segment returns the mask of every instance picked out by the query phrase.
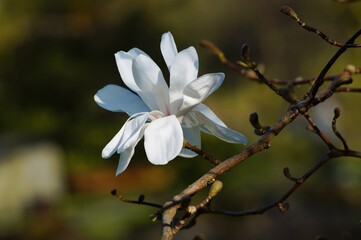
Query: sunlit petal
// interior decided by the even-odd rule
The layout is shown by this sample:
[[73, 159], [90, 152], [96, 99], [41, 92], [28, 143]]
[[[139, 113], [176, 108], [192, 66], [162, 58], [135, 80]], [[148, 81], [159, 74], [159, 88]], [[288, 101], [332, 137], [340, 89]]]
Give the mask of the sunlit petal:
[[182, 51], [177, 54], [172, 64], [170, 71], [170, 91], [169, 89], [170, 95], [171, 109], [171, 113], [174, 114], [178, 111], [183, 102], [183, 94], [185, 87], [197, 78], [199, 65], [198, 56], [196, 51], [194, 47], [190, 47]]
[[171, 33], [169, 32], [162, 34], [161, 42], [161, 46], [160, 44], [162, 54], [165, 61], [169, 70], [170, 70], [172, 64], [178, 52], [177, 49], [174, 39]]
[[193, 81], [189, 84], [187, 86], [184, 90], [184, 96], [183, 103], [178, 113], [180, 115], [185, 113], [192, 108], [200, 103], [204, 100], [221, 85], [224, 79], [224, 73], [212, 73], [210, 74], [206, 74]]
[[118, 153], [124, 150], [123, 147], [120, 151], [119, 148], [122, 147], [128, 141], [132, 141], [130, 142], [134, 143], [134, 138], [142, 138], [143, 134], [141, 131], [145, 121], [146, 121], [148, 114], [149, 113], [137, 113], [128, 118], [121, 129], [104, 148], [102, 152], [102, 157], [104, 158], [108, 158], [112, 155], [117, 151], [118, 151]]
[[129, 115], [132, 115], [138, 112], [146, 112], [150, 111], [149, 107], [136, 95], [130, 91], [117, 85], [109, 84], [104, 87], [98, 91], [94, 97], [94, 99], [98, 105], [110, 111], [119, 112], [125, 112]]
[[120, 141], [124, 131], [124, 125], [120, 130], [112, 139], [104, 148], [102, 151], [102, 158], [108, 158], [114, 154], [117, 150], [120, 143]]
[[138, 93], [145, 103], [153, 110], [159, 110], [165, 113], [169, 112], [169, 91], [168, 86], [165, 81], [162, 73], [160, 69], [154, 62], [150, 57], [144, 55], [140, 55], [134, 59], [132, 68], [135, 81], [140, 90]]
[[225, 126], [223, 122], [219, 120], [219, 118], [208, 108], [204, 105], [200, 107], [198, 107], [198, 106], [192, 109], [192, 110], [196, 115], [200, 125], [202, 126], [202, 131], [204, 128], [205, 132], [210, 133], [222, 140], [232, 143], [241, 143], [246, 144], [247, 142], [247, 138], [243, 135]]
[[180, 152], [182, 148], [183, 144], [183, 134], [182, 129], [178, 120], [174, 115], [170, 115], [153, 121], [149, 124], [145, 130], [144, 135], [144, 144], [146, 153], [149, 161], [154, 164], [160, 165], [167, 164], [171, 160], [175, 158]]
[[124, 131], [122, 137], [121, 137], [117, 152], [120, 153], [131, 146], [135, 144], [134, 143], [139, 141], [143, 136], [144, 129], [143, 131], [143, 129], [149, 115], [149, 113], [139, 113], [130, 117], [127, 122], [123, 125]]
[[132, 146], [126, 149], [120, 154], [118, 166], [116, 172], [116, 176], [120, 174], [125, 171], [125, 170], [128, 166], [132, 157], [134, 154], [135, 146]]
[[126, 86], [130, 88], [132, 91], [137, 92], [140, 90], [135, 81], [134, 78], [132, 69], [133, 61], [136, 57], [142, 54], [143, 55], [147, 56], [148, 55], [141, 50], [137, 48], [134, 48], [128, 51], [129, 52], [120, 51], [115, 54], [115, 57], [118, 69], [122, 79]]
[[[226, 127], [225, 123], [220, 119], [218, 117], [207, 105], [200, 103], [202, 104], [199, 104], [193, 108], [192, 109], [190, 113], [185, 116], [187, 116], [191, 115], [194, 116], [194, 113], [197, 112], [198, 112], [205, 116], [212, 121], [218, 125], [220, 125], [224, 127]], [[194, 120], [193, 121], [194, 123]]]

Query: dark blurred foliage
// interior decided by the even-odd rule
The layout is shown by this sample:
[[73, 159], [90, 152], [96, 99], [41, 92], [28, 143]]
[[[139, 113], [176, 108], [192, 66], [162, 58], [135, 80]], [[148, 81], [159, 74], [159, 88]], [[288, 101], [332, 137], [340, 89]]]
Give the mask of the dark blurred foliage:
[[[37, 0], [1, 0], [0, 5], [0, 107], [2, 111], [0, 121], [1, 138], [4, 145], [12, 139], [16, 142], [49, 141], [59, 145], [64, 151], [66, 193], [59, 202], [34, 201], [22, 222], [10, 229], [1, 229], [0, 237], [23, 239], [153, 239], [159, 236], [160, 224], [152, 224], [146, 217], [155, 211], [142, 206], [133, 206], [118, 202], [109, 192], [114, 187], [131, 197], [144, 193], [149, 201], [162, 202], [169, 199], [211, 167], [209, 163], [200, 158], [188, 159], [178, 158], [166, 166], [152, 166], [146, 159], [140, 141], [135, 156], [127, 171], [118, 177], [114, 176], [117, 163], [117, 155], [108, 160], [101, 159], [101, 150], [120, 128], [126, 119], [126, 115], [105, 111], [95, 104], [92, 97], [98, 89], [109, 83], [122, 85], [113, 54], [118, 51], [137, 47], [145, 51], [166, 71], [159, 48], [161, 34], [171, 30], [179, 50], [192, 45], [196, 46], [200, 59], [200, 73], [223, 71], [227, 79], [221, 88], [207, 99], [207, 103], [228, 126], [245, 134], [251, 143], [257, 139], [248, 121], [248, 113], [259, 112], [262, 124], [272, 125], [286, 110], [288, 105], [266, 87], [243, 78], [225, 67], [205, 49], [201, 49], [197, 44], [204, 38], [216, 43], [232, 61], [238, 61], [242, 44], [247, 43], [255, 60], [265, 65], [265, 76], [272, 78], [289, 79], [316, 76], [336, 50], [318, 37], [305, 31], [289, 18], [278, 12], [284, 4], [293, 7], [306, 22], [320, 29], [338, 41], [344, 41], [361, 26], [361, 4], [339, 4], [331, 0], [313, 1], [264, 0], [260, 1], [240, 0], [184, 0], [135, 1], [129, 0], [67, 0], [59, 1]], [[360, 221], [361, 215], [361, 165], [358, 159], [339, 159], [327, 165], [290, 199], [291, 209], [285, 216], [273, 211], [260, 216], [237, 219], [217, 216], [201, 217], [197, 226], [181, 235], [179, 239], [189, 239], [196, 234], [203, 233], [206, 239], [219, 239], [225, 236], [231, 239], [314, 239], [318, 236], [330, 239], [358, 239], [361, 235]], [[216, 206], [237, 210], [258, 207], [277, 198], [290, 184], [282, 174], [283, 167], [289, 166], [293, 175], [301, 174], [327, 150], [316, 136], [305, 130], [306, 124], [301, 118], [286, 129], [272, 143], [272, 149], [255, 156], [222, 177], [225, 187], [215, 202]], [[352, 148], [360, 150], [359, 107], [360, 96], [356, 94], [339, 94], [329, 103], [322, 104], [312, 112], [323, 130], [337, 142], [330, 131], [333, 107], [341, 107], [340, 128]], [[224, 143], [215, 138], [203, 135], [203, 150], [223, 160], [240, 151], [245, 147]], [[360, 67], [361, 52], [357, 49], [348, 51], [332, 69], [332, 73], [339, 73], [349, 62]], [[302, 94], [308, 87], [300, 87], [297, 91]], [[356, 76], [354, 86], [361, 86]]]

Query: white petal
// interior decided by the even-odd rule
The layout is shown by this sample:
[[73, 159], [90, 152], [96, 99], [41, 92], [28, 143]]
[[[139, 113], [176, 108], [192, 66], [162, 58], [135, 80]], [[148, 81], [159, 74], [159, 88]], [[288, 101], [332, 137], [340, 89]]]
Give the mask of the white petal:
[[[120, 152], [119, 149], [121, 147], [130, 140], [133, 144], [134, 142], [134, 138], [142, 138], [143, 134], [141, 131], [144, 124], [143, 122], [146, 120], [149, 113], [137, 113], [128, 118], [120, 130], [105, 147], [102, 152], [102, 157], [104, 158], [108, 158], [112, 155], [117, 151]], [[122, 152], [125, 149], [121, 149]]]
[[[218, 125], [220, 125], [224, 127], [227, 127], [224, 122], [220, 119], [218, 117], [209, 107], [204, 104], [199, 104], [193, 108], [192, 109], [190, 113], [185, 116], [192, 115], [194, 115], [195, 112], [198, 112], [204, 115], [209, 119]], [[194, 120], [193, 121], [194, 123]]]
[[135, 147], [133, 146], [127, 149], [120, 154], [118, 166], [116, 172], [116, 176], [117, 176], [123, 172], [125, 171], [125, 170], [128, 166], [133, 155], [134, 155], [134, 151]]
[[191, 82], [184, 90], [184, 98], [183, 103], [177, 115], [182, 115], [198, 104], [204, 100], [221, 85], [224, 79], [224, 73], [212, 73], [210, 74], [206, 74]]
[[174, 39], [171, 33], [169, 32], [162, 34], [161, 42], [161, 46], [160, 44], [162, 54], [165, 61], [167, 65], [169, 70], [170, 70], [172, 64], [178, 52], [177, 49]]
[[[193, 127], [182, 127], [184, 138], [188, 143], [199, 148], [201, 148], [201, 142], [200, 131], [199, 126], [195, 126]], [[198, 154], [188, 149], [183, 148], [180, 154], [179, 155], [183, 157], [191, 158], [197, 156]]]
[[171, 113], [174, 114], [178, 111], [183, 101], [183, 92], [187, 85], [197, 78], [199, 65], [198, 56], [196, 51], [194, 47], [190, 47], [184, 50], [183, 50], [177, 54], [172, 64], [170, 71], [170, 91]]
[[120, 51], [115, 54], [115, 57], [118, 69], [122, 79], [126, 86], [132, 90], [132, 91], [137, 92], [140, 90], [135, 81], [134, 78], [132, 69], [133, 61], [136, 57], [142, 54], [143, 55], [148, 55], [141, 50], [137, 48], [134, 48], [128, 51], [129, 52]]
[[144, 131], [144, 127], [149, 115], [149, 113], [139, 113], [130, 117], [123, 127], [124, 131], [119, 143], [117, 152], [120, 153], [124, 151], [131, 146], [134, 146], [136, 142], [138, 142], [143, 136]]
[[144, 135], [145, 123], [144, 119], [149, 114], [143, 114], [145, 115], [140, 115], [134, 119], [129, 120], [128, 125], [124, 127], [124, 133], [123, 133], [120, 145], [118, 148], [118, 152], [120, 155], [119, 161], [117, 169], [116, 174], [117, 175], [121, 174], [127, 167], [128, 166], [131, 159], [134, 154], [134, 151], [135, 147]]
[[124, 125], [120, 130], [112, 139], [104, 148], [102, 151], [102, 158], [108, 158], [114, 154], [117, 150], [120, 143], [120, 141], [124, 131]]
[[181, 126], [177, 118], [173, 115], [165, 117], [153, 121], [148, 125], [144, 133], [144, 143], [145, 149], [148, 159], [151, 163], [159, 165], [167, 164], [171, 160], [175, 158], [180, 152], [182, 148], [183, 144], [183, 134]]
[[110, 111], [119, 112], [125, 112], [129, 115], [132, 115], [138, 112], [146, 112], [150, 111], [147, 105], [136, 95], [130, 91], [117, 85], [109, 84], [104, 87], [98, 91], [94, 97], [94, 99], [98, 105]]
[[131, 159], [134, 154], [135, 147], [138, 143], [140, 141], [140, 137], [132, 146], [130, 146], [126, 149], [120, 154], [118, 166], [116, 172], [116, 176], [120, 174], [125, 171], [125, 170], [128, 166]]
[[169, 90], [162, 73], [160, 69], [153, 60], [149, 57], [141, 54], [134, 59], [132, 68], [135, 81], [140, 90], [138, 94], [149, 107], [153, 110], [159, 110], [167, 114], [169, 113]]
[[241, 143], [246, 144], [247, 142], [247, 138], [243, 135], [231, 129], [226, 127], [219, 119], [209, 108], [204, 105], [200, 107], [198, 106], [192, 109], [192, 110], [196, 115], [199, 122], [202, 127], [202, 129], [205, 129], [205, 132], [210, 133], [219, 138], [227, 142], [234, 143]]

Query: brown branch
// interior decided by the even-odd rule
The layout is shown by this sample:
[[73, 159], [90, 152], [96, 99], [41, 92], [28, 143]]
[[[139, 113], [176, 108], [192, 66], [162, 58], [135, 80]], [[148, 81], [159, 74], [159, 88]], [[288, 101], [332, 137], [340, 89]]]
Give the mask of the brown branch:
[[294, 183], [280, 198], [273, 202], [269, 204], [259, 208], [249, 210], [239, 211], [212, 210], [210, 209], [204, 213], [219, 214], [231, 216], [238, 217], [250, 215], [258, 215], [263, 213], [274, 208], [278, 208], [282, 212], [287, 211], [289, 204], [285, 202], [290, 196], [298, 190], [300, 186], [301, 186], [318, 170], [326, 163], [333, 159], [343, 157], [350, 157], [361, 158], [361, 152], [354, 151], [348, 150], [344, 150], [334, 149], [328, 153], [320, 160], [316, 163], [300, 177], [298, 178], [291, 177]]
[[216, 165], [220, 164], [221, 162], [220, 160], [216, 159], [210, 155], [204, 152], [199, 148], [196, 146], [192, 145], [187, 142], [184, 142], [184, 146], [183, 147], [192, 151], [196, 153], [213, 164]]
[[176, 210], [180, 207], [179, 204], [182, 200], [188, 198], [192, 196], [214, 181], [216, 178], [229, 170], [244, 160], [249, 158], [253, 155], [270, 147], [269, 143], [284, 127], [290, 123], [297, 117], [300, 112], [297, 108], [291, 108], [280, 120], [255, 143], [242, 152], [229, 158], [213, 168], [179, 194], [173, 197], [173, 200], [164, 204], [163, 207], [164, 210], [162, 214], [163, 217], [162, 222], [162, 233], [163, 239], [173, 239], [173, 235], [172, 223], [176, 213]]
[[[305, 96], [303, 100], [297, 102], [291, 106], [284, 116], [281, 117], [272, 128], [268, 131], [255, 143], [240, 153], [229, 158], [213, 168], [185, 189], [179, 194], [173, 197], [172, 201], [167, 202], [163, 205], [162, 220], [162, 239], [173, 239], [174, 234], [173, 221], [181, 202], [191, 197], [209, 184], [215, 181], [216, 178], [250, 157], [253, 155], [270, 147], [270, 141], [282, 131], [284, 127], [291, 123], [300, 113], [304, 114], [312, 107], [317, 105], [321, 101], [314, 101], [315, 96], [318, 91], [319, 87], [323, 84], [325, 76], [331, 67], [336, 61], [347, 49], [346, 45], [339, 49], [322, 70], [312, 86]], [[276, 204], [279, 209], [287, 209], [286, 205], [283, 204], [285, 199], [286, 199], [301, 185], [297, 180], [293, 186]], [[307, 179], [316, 170], [323, 165], [324, 160], [318, 165], [317, 165], [304, 175], [304, 179]], [[361, 30], [358, 30], [346, 43], [352, 43], [361, 34]], [[330, 152], [332, 157], [334, 157], [332, 154], [343, 152], [332, 148]], [[333, 94], [325, 94], [323, 100], [324, 100]], [[224, 56], [218, 52], [219, 58], [224, 58]], [[351, 153], [351, 151], [348, 151], [344, 156]], [[331, 91], [336, 89], [334, 88], [330, 88]], [[260, 212], [265, 211], [261, 209]], [[262, 77], [263, 75], [257, 76]]]
[[175, 227], [174, 232], [175, 233], [182, 229], [187, 229], [193, 226], [195, 223], [196, 218], [202, 214], [203, 213], [208, 211], [211, 201], [221, 190], [224, 184], [220, 181], [216, 180], [212, 185], [209, 192], [207, 196], [204, 200], [199, 203], [195, 205], [188, 206], [184, 215], [178, 222]]
[[309, 123], [314, 133], [316, 133], [328, 147], [330, 150], [335, 149], [334, 145], [330, 142], [330, 141], [321, 131], [317, 126], [315, 122], [312, 119], [308, 113], [302, 113], [302, 114]]
[[351, 74], [346, 73], [344, 74], [342, 74], [337, 78], [333, 81], [331, 83], [328, 87], [316, 96], [313, 101], [313, 104], [317, 104], [326, 100], [332, 96], [337, 90], [340, 86], [350, 84], [354, 81], [353, 80], [350, 75]]
[[339, 138], [343, 145], [344, 149], [345, 150], [349, 150], [349, 149], [348, 145], [346, 141], [341, 134], [337, 129], [336, 124], [337, 120], [340, 116], [340, 110], [339, 108], [335, 108], [334, 111], [334, 116], [332, 122], [332, 128], [335, 135]]
[[144, 195], [140, 195], [138, 199], [139, 200], [132, 200], [128, 199], [121, 195], [120, 195], [116, 189], [113, 189], [111, 192], [112, 195], [117, 197], [118, 198], [123, 202], [135, 204], [142, 205], [144, 205], [157, 208], [162, 208], [162, 205], [154, 203], [149, 202], [145, 202], [144, 199]]
[[227, 59], [225, 55], [215, 44], [210, 41], [206, 40], [204, 40], [200, 42], [200, 46], [208, 49], [215, 55], [217, 56], [221, 63], [225, 64], [227, 66], [234, 71], [243, 75], [246, 75], [248, 71], [238, 65], [233, 63]]
[[272, 90], [278, 95], [282, 97], [285, 100], [290, 103], [294, 103], [298, 100], [289, 94], [291, 93], [286, 89], [282, 89], [278, 87], [267, 79], [259, 70], [256, 62], [252, 61], [250, 57], [250, 53], [248, 45], [244, 44], [242, 47], [242, 52], [241, 50], [243, 60], [239, 62], [239, 64], [252, 70], [256, 75], [258, 79], [261, 83], [264, 83]]
[[361, 92], [361, 88], [344, 87], [343, 87], [341, 87], [337, 89], [336, 92], [340, 92], [353, 93], [359, 93]]
[[316, 34], [328, 43], [334, 46], [340, 47], [353, 48], [361, 47], [361, 45], [357, 44], [349, 43], [343, 44], [336, 41], [332, 39], [325, 34], [319, 30], [313, 27], [308, 25], [298, 17], [298, 14], [291, 8], [287, 6], [283, 6], [280, 11], [284, 14], [290, 17], [296, 21], [300, 26], [306, 30]]
[[349, 39], [344, 46], [339, 49], [328, 62], [324, 68], [322, 70], [316, 79], [314, 83], [306, 95], [304, 99], [309, 103], [306, 104], [308, 104], [312, 102], [320, 87], [323, 85], [325, 76], [333, 65], [334, 65], [336, 61], [336, 60], [349, 48], [345, 45], [353, 43], [361, 34], [361, 29], [360, 29], [350, 38]]
[[[232, 70], [246, 77], [251, 80], [256, 80], [262, 83], [266, 80], [266, 82], [277, 85], [284, 85], [291, 86], [308, 84], [312, 84], [318, 79], [314, 77], [308, 78], [296, 78], [292, 80], [287, 80], [273, 79], [265, 78], [263, 75], [263, 81], [261, 81], [256, 74], [251, 74], [251, 70], [247, 70], [243, 68], [238, 64], [232, 63], [220, 49], [213, 43], [209, 41], [205, 40], [201, 42], [201, 46], [211, 51], [215, 55], [219, 58], [220, 62], [224, 64]], [[322, 81], [332, 81], [340, 76], [340, 74], [336, 75], [324, 76]], [[353, 66], [354, 70], [353, 69], [352, 74], [361, 74], [361, 68], [357, 68]], [[357, 92], [360, 90], [356, 89], [352, 89], [340, 88], [344, 91]]]
[[251, 124], [254, 128], [254, 130], [255, 134], [261, 136], [265, 134], [270, 128], [269, 126], [262, 126], [259, 122], [258, 114], [255, 112], [254, 112], [250, 114], [249, 119], [249, 120]]

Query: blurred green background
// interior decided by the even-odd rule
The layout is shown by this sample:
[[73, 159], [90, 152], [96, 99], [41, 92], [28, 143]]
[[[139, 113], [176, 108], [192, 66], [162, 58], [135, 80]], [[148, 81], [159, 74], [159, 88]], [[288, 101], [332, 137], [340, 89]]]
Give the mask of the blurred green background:
[[[118, 155], [104, 161], [99, 153], [120, 128], [127, 118], [126, 114], [108, 112], [94, 104], [93, 97], [97, 90], [109, 83], [122, 85], [113, 54], [118, 51], [138, 47], [146, 52], [166, 71], [159, 48], [161, 33], [171, 31], [180, 50], [192, 45], [196, 46], [200, 59], [200, 74], [222, 71], [226, 73], [226, 80], [221, 88], [207, 99], [206, 103], [228, 126], [245, 134], [251, 144], [258, 139], [248, 121], [249, 113], [258, 111], [262, 124], [271, 125], [287, 110], [288, 105], [265, 86], [245, 79], [224, 66], [208, 51], [199, 47], [198, 43], [205, 38], [215, 42], [233, 62], [239, 60], [241, 44], [248, 43], [255, 61], [265, 64], [265, 75], [271, 78], [288, 79], [316, 76], [336, 50], [318, 37], [301, 29], [294, 21], [278, 12], [283, 5], [290, 5], [310, 24], [320, 29], [338, 41], [344, 41], [361, 27], [361, 3], [340, 4], [330, 0], [313, 1], [249, 0], [110, 0], [106, 1], [67, 0], [59, 1], [37, 0], [0, 0], [0, 239], [155, 239], [159, 237], [160, 223], [150, 223], [148, 216], [157, 210], [148, 207], [125, 204], [109, 194], [114, 187], [127, 197], [136, 199], [139, 194], [145, 194], [146, 200], [161, 203], [170, 199], [209, 169], [212, 165], [200, 158], [188, 159], [178, 158], [165, 166], [153, 166], [146, 160], [142, 144], [138, 145], [136, 154], [127, 170], [121, 176], [115, 177]], [[306, 184], [289, 199], [291, 208], [286, 214], [279, 214], [276, 209], [259, 216], [237, 218], [214, 216], [202, 216], [195, 227], [179, 234], [176, 239], [190, 239], [199, 233], [208, 240], [224, 238], [231, 239], [314, 239], [318, 237], [329, 239], [361, 239], [361, 164], [360, 159], [344, 159], [333, 160], [315, 174]], [[286, 128], [272, 143], [271, 149], [256, 155], [220, 178], [225, 186], [213, 204], [220, 209], [239, 210], [260, 207], [278, 198], [292, 184], [282, 175], [282, 169], [287, 165], [295, 176], [300, 175], [327, 150], [317, 136], [305, 130], [306, 122], [301, 118]], [[330, 126], [334, 107], [341, 107], [341, 117], [338, 122], [339, 130], [343, 133], [352, 149], [361, 150], [359, 121], [361, 117], [359, 110], [361, 95], [340, 93], [313, 110], [311, 114], [323, 130], [337, 145], [341, 146], [330, 130]], [[203, 135], [203, 150], [223, 160], [241, 151], [245, 147], [225, 143], [214, 137]], [[347, 52], [332, 69], [331, 73], [339, 73], [349, 63], [361, 67], [361, 51], [355, 48]], [[361, 88], [360, 77], [355, 77], [353, 85]], [[296, 89], [300, 94], [307, 90], [306, 86]]]

